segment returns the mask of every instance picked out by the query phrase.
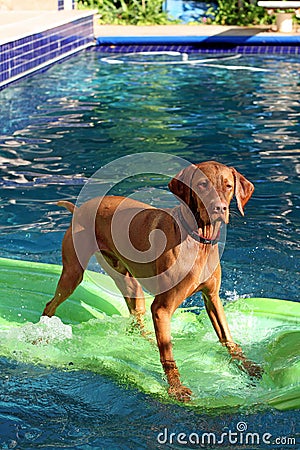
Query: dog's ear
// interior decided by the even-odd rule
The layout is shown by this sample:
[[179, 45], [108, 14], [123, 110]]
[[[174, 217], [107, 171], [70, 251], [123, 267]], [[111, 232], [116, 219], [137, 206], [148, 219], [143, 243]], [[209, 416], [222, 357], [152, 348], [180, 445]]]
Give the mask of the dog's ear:
[[190, 189], [192, 179], [194, 174], [198, 167], [192, 164], [179, 172], [169, 183], [168, 186], [170, 191], [189, 206], [191, 201], [191, 187]]
[[233, 173], [235, 180], [235, 194], [237, 201], [238, 208], [242, 216], [244, 216], [244, 208], [248, 201], [251, 197], [253, 193], [254, 189], [254, 185], [242, 175], [234, 168], [232, 168]]

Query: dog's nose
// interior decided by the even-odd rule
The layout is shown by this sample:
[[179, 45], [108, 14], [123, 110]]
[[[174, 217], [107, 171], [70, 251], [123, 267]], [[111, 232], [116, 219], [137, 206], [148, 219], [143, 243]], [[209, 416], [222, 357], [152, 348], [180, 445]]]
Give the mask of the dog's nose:
[[226, 204], [222, 202], [217, 202], [219, 203], [214, 204], [212, 210], [213, 213], [218, 213], [216, 214], [222, 215], [226, 213], [228, 208], [227, 204]]

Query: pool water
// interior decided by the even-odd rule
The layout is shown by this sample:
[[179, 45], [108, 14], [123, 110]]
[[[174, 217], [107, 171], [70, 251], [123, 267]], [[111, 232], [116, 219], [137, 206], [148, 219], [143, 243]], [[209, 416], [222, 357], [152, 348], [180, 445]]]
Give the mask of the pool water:
[[[234, 167], [254, 183], [255, 193], [246, 207], [245, 217], [241, 217], [234, 204], [222, 263], [223, 274], [221, 297], [228, 302], [238, 296], [279, 298], [298, 301], [299, 259], [299, 177], [300, 109], [299, 58], [282, 56], [250, 56], [207, 64], [132, 64], [132, 57], [124, 56], [124, 64], [110, 64], [102, 60], [104, 55], [94, 50], [81, 54], [45, 72], [15, 84], [0, 93], [1, 134], [0, 139], [1, 231], [0, 244], [2, 257], [54, 263], [60, 263], [60, 251], [62, 236], [70, 221], [69, 213], [58, 208], [54, 203], [63, 199], [75, 201], [86, 180], [104, 165], [125, 155], [143, 152], [161, 152], [179, 156], [193, 162], [213, 159]], [[281, 436], [298, 436], [299, 413], [275, 411], [261, 407], [219, 412], [214, 418], [205, 410], [196, 412], [173, 404], [165, 404], [109, 377], [86, 371], [64, 371], [1, 358], [0, 441], [2, 448], [59, 448], [98, 449], [183, 448], [179, 444], [166, 446], [157, 442], [157, 435], [167, 427], [173, 433], [200, 431], [221, 434], [224, 429], [235, 431], [238, 422], [246, 422], [250, 431]], [[120, 194], [130, 194], [132, 189], [144, 191], [145, 183], [137, 188], [135, 183], [120, 189]], [[155, 178], [155, 188], [165, 188], [165, 181]], [[190, 300], [191, 304], [203, 305], [200, 295]], [[297, 448], [292, 445], [278, 445], [273, 448]], [[144, 179], [150, 191], [152, 178]], [[234, 448], [250, 448], [238, 443]], [[165, 61], [168, 57], [158, 57], [159, 62]], [[261, 444], [254, 448], [266, 448]]]

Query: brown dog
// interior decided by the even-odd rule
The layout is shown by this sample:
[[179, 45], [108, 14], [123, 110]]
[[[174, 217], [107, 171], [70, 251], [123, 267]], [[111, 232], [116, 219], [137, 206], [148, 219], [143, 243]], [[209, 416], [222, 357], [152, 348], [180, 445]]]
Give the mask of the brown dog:
[[171, 180], [168, 188], [181, 200], [181, 205], [170, 211], [161, 210], [125, 197], [107, 196], [90, 200], [77, 209], [71, 202], [58, 202], [73, 213], [73, 222], [64, 237], [62, 249], [63, 269], [54, 298], [46, 305], [43, 315], [52, 316], [60, 304], [68, 298], [81, 281], [86, 267], [91, 256], [96, 253], [98, 260], [115, 282], [122, 293], [132, 314], [136, 316], [141, 325], [145, 308], [145, 301], [141, 285], [155, 295], [151, 308], [160, 359], [168, 380], [170, 395], [181, 401], [189, 401], [191, 394], [191, 390], [182, 385], [172, 351], [170, 323], [172, 315], [176, 309], [185, 299], [198, 291], [202, 291], [207, 312], [220, 341], [229, 351], [232, 357], [240, 362], [240, 367], [251, 375], [260, 376], [260, 367], [245, 358], [241, 349], [232, 339], [219, 296], [221, 277], [218, 246], [221, 226], [229, 222], [229, 205], [235, 193], [240, 213], [244, 215], [244, 207], [252, 195], [254, 187], [249, 181], [234, 169], [216, 162], [206, 162], [188, 167]]

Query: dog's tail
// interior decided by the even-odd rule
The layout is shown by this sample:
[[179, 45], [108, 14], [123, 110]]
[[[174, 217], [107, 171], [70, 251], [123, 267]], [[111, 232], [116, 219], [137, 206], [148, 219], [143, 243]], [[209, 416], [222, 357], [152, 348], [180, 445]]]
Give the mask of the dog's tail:
[[57, 202], [57, 205], [65, 208], [73, 214], [76, 207], [74, 204], [68, 201], [61, 201]]

